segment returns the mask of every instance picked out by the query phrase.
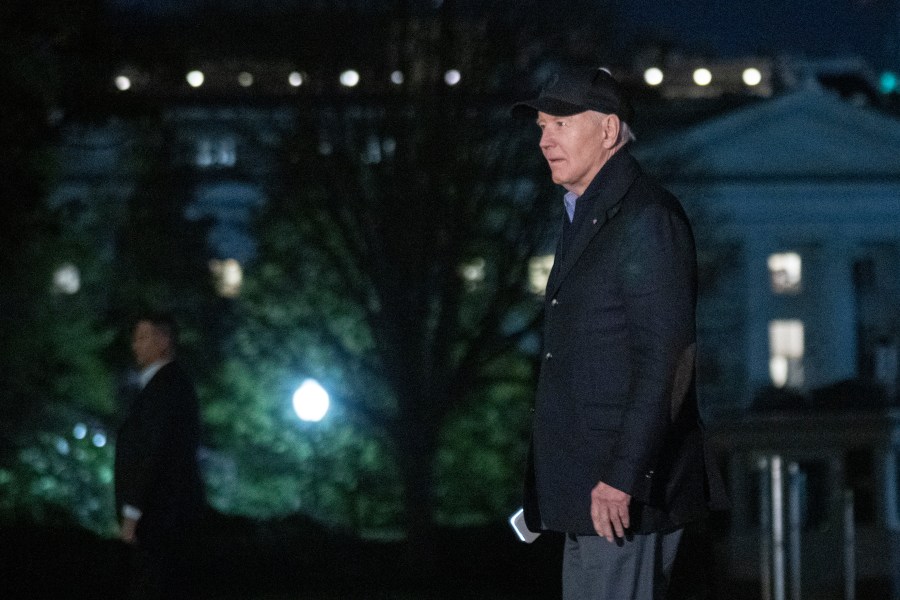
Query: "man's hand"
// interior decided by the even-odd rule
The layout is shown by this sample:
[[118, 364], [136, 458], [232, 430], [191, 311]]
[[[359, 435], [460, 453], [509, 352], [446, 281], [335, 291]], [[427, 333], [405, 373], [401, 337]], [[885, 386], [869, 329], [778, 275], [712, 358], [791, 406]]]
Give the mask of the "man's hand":
[[136, 536], [135, 534], [138, 520], [136, 519], [125, 517], [121, 520], [120, 533], [120, 539], [126, 543], [131, 544], [136, 543]]
[[632, 496], [600, 481], [591, 492], [591, 516], [596, 532], [610, 542], [614, 542], [614, 537], [623, 538], [626, 530], [629, 526], [629, 514], [628, 507]]

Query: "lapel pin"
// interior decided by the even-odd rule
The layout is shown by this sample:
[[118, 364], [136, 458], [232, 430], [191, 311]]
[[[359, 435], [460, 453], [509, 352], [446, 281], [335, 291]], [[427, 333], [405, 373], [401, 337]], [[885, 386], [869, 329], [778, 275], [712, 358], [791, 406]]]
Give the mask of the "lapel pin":
[[595, 217], [592, 222], [595, 226], [596, 225], [598, 220]]

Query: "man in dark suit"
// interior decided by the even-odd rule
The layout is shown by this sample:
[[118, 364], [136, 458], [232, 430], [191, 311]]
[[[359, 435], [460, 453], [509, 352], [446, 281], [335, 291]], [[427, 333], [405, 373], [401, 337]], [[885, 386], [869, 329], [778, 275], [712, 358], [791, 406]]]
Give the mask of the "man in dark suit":
[[130, 598], [189, 598], [195, 596], [188, 560], [196, 526], [204, 505], [203, 488], [197, 461], [200, 431], [197, 399], [192, 383], [175, 359], [177, 333], [175, 321], [166, 314], [150, 314], [139, 319], [133, 331], [132, 349], [140, 372], [140, 388], [127, 410], [116, 439], [115, 468], [116, 504], [120, 514], [121, 539], [135, 548], [130, 589]]
[[684, 526], [698, 519], [711, 503], [724, 504], [724, 493], [706, 457], [695, 386], [696, 255], [691, 227], [677, 199], [645, 175], [626, 147], [633, 137], [627, 124], [634, 112], [621, 86], [605, 69], [564, 73], [553, 78], [536, 99], [515, 104], [513, 116], [534, 119], [541, 130], [540, 146], [555, 182], [565, 188], [566, 215], [546, 291], [544, 352], [536, 397], [532, 444], [526, 477], [525, 518], [531, 531], [550, 530], [566, 533], [563, 568], [564, 600], [657, 600], [664, 597]]

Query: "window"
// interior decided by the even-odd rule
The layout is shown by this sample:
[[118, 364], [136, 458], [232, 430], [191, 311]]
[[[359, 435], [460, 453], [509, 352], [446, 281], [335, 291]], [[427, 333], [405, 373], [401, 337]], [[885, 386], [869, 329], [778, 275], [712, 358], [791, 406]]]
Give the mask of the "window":
[[768, 265], [772, 290], [776, 294], [798, 294], [801, 290], [802, 275], [801, 271], [802, 263], [800, 255], [796, 253], [791, 252], [789, 253], [778, 253], [770, 255], [768, 259]]
[[236, 162], [236, 143], [234, 138], [230, 137], [212, 138], [203, 138], [197, 141], [195, 156], [195, 164], [199, 167], [203, 168], [222, 167], [233, 167]]
[[486, 262], [484, 258], [480, 257], [476, 257], [462, 264], [458, 269], [460, 277], [464, 280], [467, 291], [474, 291], [478, 289], [484, 281], [485, 277], [485, 272]]
[[770, 375], [773, 385], [780, 388], [786, 387], [797, 388], [803, 385], [804, 326], [801, 320], [774, 320], [769, 323], [769, 337], [770, 359], [769, 365]]
[[532, 257], [529, 262], [528, 274], [529, 282], [529, 288], [532, 293], [542, 296], [545, 292], [550, 272], [552, 268], [554, 260], [554, 255], [546, 255], [544, 256]]
[[210, 269], [215, 280], [216, 289], [220, 296], [228, 298], [233, 298], [238, 296], [242, 284], [243, 274], [241, 265], [236, 259], [229, 259], [219, 260], [215, 259], [210, 261]]

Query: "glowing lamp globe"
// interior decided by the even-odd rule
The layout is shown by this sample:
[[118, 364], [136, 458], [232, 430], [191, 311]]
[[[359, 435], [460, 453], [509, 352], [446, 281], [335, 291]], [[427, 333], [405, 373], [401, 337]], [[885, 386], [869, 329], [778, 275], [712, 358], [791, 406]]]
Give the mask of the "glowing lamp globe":
[[312, 379], [306, 379], [293, 394], [293, 407], [296, 414], [301, 420], [309, 422], [318, 422], [325, 416], [329, 408], [330, 401], [328, 392], [316, 381]]

